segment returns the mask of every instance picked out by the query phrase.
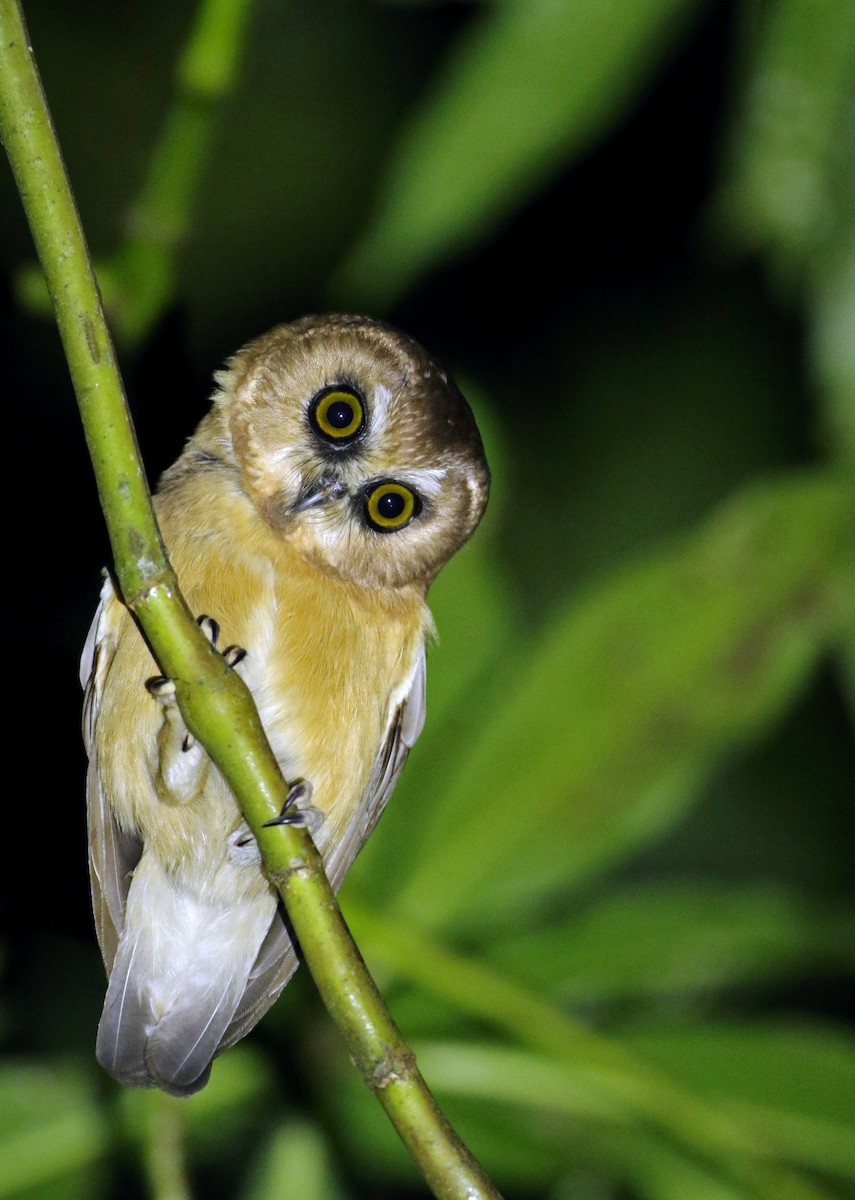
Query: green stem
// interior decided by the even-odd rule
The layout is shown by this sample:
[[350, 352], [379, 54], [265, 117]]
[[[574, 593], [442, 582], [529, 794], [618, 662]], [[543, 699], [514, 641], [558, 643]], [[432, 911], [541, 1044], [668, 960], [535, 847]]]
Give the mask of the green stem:
[[210, 151], [222, 99], [232, 89], [253, 0], [202, 0], [194, 25], [176, 69], [176, 93], [159, 140], [152, 153], [148, 175], [126, 221], [126, 239], [102, 268], [107, 285], [108, 307], [122, 341], [134, 346], [144, 339], [175, 293], [175, 257], [191, 226], [196, 195]]
[[187, 1179], [184, 1146], [184, 1119], [185, 1111], [182, 1101], [155, 1090], [138, 1094], [138, 1102], [141, 1109], [145, 1165], [151, 1200], [190, 1200], [190, 1192]]
[[498, 1196], [489, 1179], [458, 1139], [433, 1100], [409, 1050], [396, 1030], [345, 926], [316, 850], [307, 832], [286, 826], [263, 827], [283, 807], [288, 791], [246, 686], [211, 648], [183, 600], [160, 537], [92, 267], [17, 0], [0, 0], [0, 129], [24, 205], [53, 304], [78, 401], [110, 537], [121, 594], [141, 626], [163, 673], [176, 680], [178, 702], [189, 729], [203, 744], [228, 781], [259, 844], [266, 869], [278, 887], [314, 978], [369, 1086], [374, 1089], [436, 1196], [446, 1200], [475, 1200]]
[[[124, 239], [111, 256], [99, 264], [98, 272], [105, 304], [119, 342], [132, 347], [144, 340], [176, 293], [176, 257], [192, 226], [195, 200], [210, 153], [222, 100], [233, 88], [253, 0], [201, 0], [193, 27], [176, 66], [174, 96], [149, 162], [148, 172], [124, 222]], [[47, 316], [51, 305], [38, 266], [29, 264], [20, 270], [15, 281], [18, 298], [27, 309]]]

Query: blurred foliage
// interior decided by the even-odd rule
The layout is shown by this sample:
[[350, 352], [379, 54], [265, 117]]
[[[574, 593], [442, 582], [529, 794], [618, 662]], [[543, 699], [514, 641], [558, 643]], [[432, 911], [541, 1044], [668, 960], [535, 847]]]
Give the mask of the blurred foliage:
[[[342, 304], [401, 324], [452, 365], [476, 409], [495, 475], [485, 524], [430, 593], [440, 638], [429, 659], [429, 721], [385, 818], [341, 894], [361, 944], [443, 1105], [508, 1196], [572, 1200], [837, 1200], [855, 1196], [855, 918], [852, 707], [855, 688], [855, 9], [850, 0], [496, 0], [474, 3], [235, 0], [28, 0], [30, 30], [119, 341], [145, 459], [156, 477], [203, 413], [212, 370], [247, 337], [296, 314]], [[29, 455], [32, 491], [14, 493], [15, 513], [43, 507], [64, 531], [46, 556], [27, 521], [8, 522], [9, 556], [26, 565], [29, 642], [16, 753], [39, 770], [32, 811], [57, 835], [50, 885], [8, 888], [0, 1038], [0, 1197], [182, 1195], [168, 1145], [184, 1136], [193, 1194], [337, 1200], [424, 1194], [382, 1113], [347, 1063], [306, 979], [297, 978], [257, 1032], [218, 1062], [208, 1089], [184, 1103], [116, 1090], [92, 1062], [103, 985], [87, 907], [74, 656], [84, 636], [106, 547], [55, 334], [36, 317], [43, 305], [18, 202], [10, 183], [0, 191], [1, 251], [9, 283], [1, 314], [12, 445]]]

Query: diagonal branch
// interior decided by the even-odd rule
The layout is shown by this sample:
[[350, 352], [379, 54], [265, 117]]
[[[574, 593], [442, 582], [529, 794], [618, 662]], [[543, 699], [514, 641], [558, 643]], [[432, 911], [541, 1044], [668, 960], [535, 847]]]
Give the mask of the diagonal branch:
[[345, 1036], [349, 1051], [433, 1190], [443, 1200], [480, 1200], [498, 1195], [481, 1168], [464, 1147], [437, 1106], [389, 1014], [347, 930], [314, 845], [305, 831], [285, 826], [265, 829], [264, 824], [282, 810], [288, 791], [247, 687], [211, 648], [184, 601], [162, 543], [88, 253], [17, 0], [0, 0], [0, 130], [25, 208], [51, 297], [78, 401], [114, 555], [116, 572], [123, 598], [141, 626], [163, 673], [176, 680], [178, 702], [189, 729], [202, 742], [228, 781], [259, 844], [268, 874], [277, 886], [325, 1004]]

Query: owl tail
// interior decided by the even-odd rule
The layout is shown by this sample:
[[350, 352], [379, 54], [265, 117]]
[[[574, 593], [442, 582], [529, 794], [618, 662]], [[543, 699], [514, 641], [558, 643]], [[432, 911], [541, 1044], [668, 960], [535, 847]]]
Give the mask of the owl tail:
[[275, 914], [274, 900], [230, 903], [204, 901], [177, 886], [157, 863], [145, 862], [145, 855], [135, 874], [128, 897], [125, 922], [113, 964], [97, 1037], [96, 1056], [105, 1070], [127, 1086], [156, 1087], [174, 1095], [190, 1095], [208, 1082], [212, 1063], [239, 1006], [260, 947]]

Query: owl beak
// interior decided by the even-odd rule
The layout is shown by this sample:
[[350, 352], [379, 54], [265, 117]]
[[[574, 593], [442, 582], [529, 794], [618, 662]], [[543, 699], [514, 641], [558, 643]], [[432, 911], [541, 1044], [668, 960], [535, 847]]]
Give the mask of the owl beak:
[[301, 512], [332, 500], [340, 498], [347, 494], [347, 487], [340, 479], [333, 477], [323, 477], [314, 481], [305, 483], [297, 500], [292, 507], [292, 512]]

